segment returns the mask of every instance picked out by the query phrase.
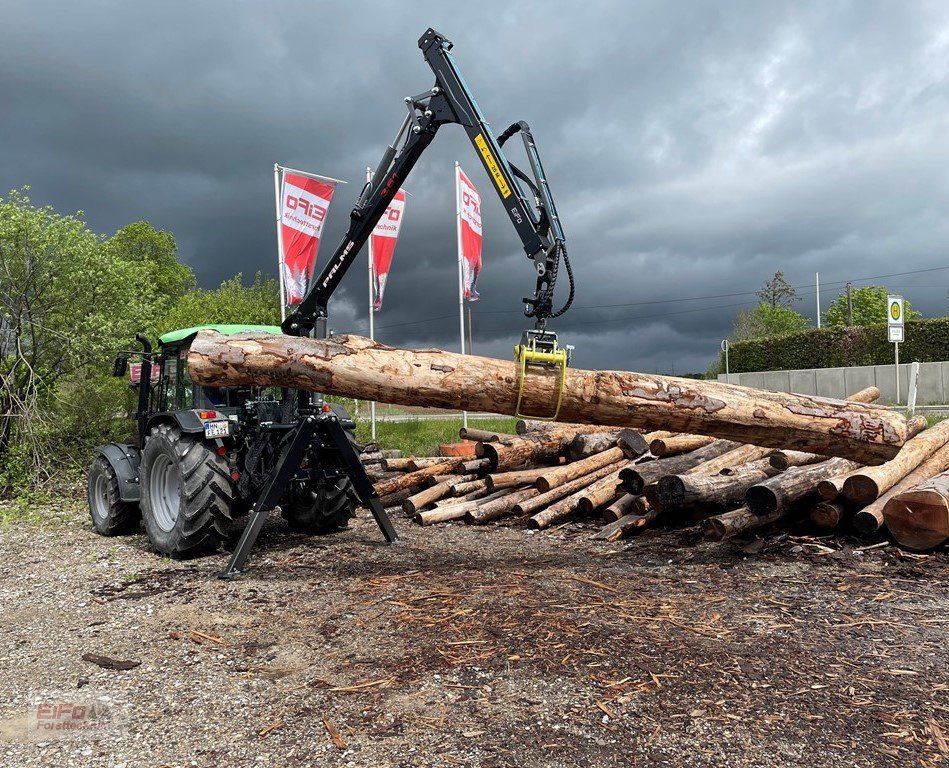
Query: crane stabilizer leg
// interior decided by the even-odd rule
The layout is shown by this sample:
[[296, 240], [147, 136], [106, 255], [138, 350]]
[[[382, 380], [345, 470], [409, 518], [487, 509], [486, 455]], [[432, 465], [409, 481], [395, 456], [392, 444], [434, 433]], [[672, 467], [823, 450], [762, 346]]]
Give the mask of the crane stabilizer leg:
[[398, 536], [375, 491], [353, 446], [336, 416], [330, 412], [319, 415], [309, 415], [301, 420], [270, 477], [259, 496], [250, 519], [225, 569], [217, 575], [223, 580], [239, 576], [270, 513], [277, 507], [289, 484], [300, 468], [301, 463], [318, 429], [322, 429], [325, 435], [338, 451], [346, 467], [346, 471], [360, 499], [369, 509], [388, 543], [398, 543]]

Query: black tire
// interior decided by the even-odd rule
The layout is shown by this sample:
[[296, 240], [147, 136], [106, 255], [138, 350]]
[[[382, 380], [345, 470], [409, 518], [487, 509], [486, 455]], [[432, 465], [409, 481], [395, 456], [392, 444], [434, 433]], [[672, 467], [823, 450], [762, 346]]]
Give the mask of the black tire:
[[122, 501], [119, 494], [118, 478], [108, 459], [99, 453], [92, 462], [88, 472], [87, 499], [93, 526], [100, 535], [107, 536], [127, 535], [138, 531], [140, 512], [138, 503]]
[[235, 494], [227, 462], [199, 438], [182, 435], [178, 428], [169, 424], [162, 424], [153, 428], [142, 453], [141, 468], [141, 511], [147, 534], [154, 548], [159, 552], [176, 559], [186, 558], [215, 550], [227, 534], [232, 522], [232, 510]]
[[355, 514], [358, 498], [349, 478], [344, 476], [333, 481], [323, 481], [319, 483], [292, 486], [281, 506], [281, 513], [293, 530], [312, 535], [318, 535], [332, 532], [346, 527]]

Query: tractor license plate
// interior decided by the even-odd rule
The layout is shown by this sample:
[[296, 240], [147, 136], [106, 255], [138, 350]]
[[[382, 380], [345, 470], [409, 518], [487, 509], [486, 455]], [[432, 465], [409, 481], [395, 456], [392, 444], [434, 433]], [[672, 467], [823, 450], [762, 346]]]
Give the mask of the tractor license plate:
[[229, 421], [214, 421], [204, 423], [204, 430], [205, 438], [214, 438], [227, 437], [229, 434]]

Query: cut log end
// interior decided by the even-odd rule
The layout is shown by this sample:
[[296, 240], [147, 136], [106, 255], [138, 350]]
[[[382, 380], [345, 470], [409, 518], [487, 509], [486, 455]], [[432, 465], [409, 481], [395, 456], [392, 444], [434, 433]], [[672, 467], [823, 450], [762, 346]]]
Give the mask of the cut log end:
[[874, 478], [864, 474], [854, 474], [847, 478], [843, 486], [842, 493], [851, 502], [865, 505], [871, 503], [879, 497], [881, 490]]

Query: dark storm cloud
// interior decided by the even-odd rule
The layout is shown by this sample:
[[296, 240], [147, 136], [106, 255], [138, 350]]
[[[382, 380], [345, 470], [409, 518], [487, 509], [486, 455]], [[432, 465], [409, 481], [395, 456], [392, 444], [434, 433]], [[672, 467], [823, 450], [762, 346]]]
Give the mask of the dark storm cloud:
[[[802, 290], [801, 310], [814, 315], [813, 272], [821, 271], [824, 307], [840, 291], [840, 281], [946, 265], [949, 141], [949, 12], [942, 3], [749, 3], [484, 3], [476, 5], [381, 3], [3, 3], [0, 49], [0, 188], [32, 184], [32, 199], [67, 211], [83, 209], [92, 227], [105, 233], [141, 217], [175, 233], [183, 256], [207, 286], [238, 272], [275, 271], [271, 165], [276, 161], [346, 179], [327, 225], [323, 259], [341, 235], [368, 164], [374, 166], [403, 115], [401, 97], [427, 89], [432, 79], [414, 42], [429, 24], [453, 38], [457, 61], [496, 132], [518, 118], [532, 123], [565, 225], [577, 278], [576, 308], [554, 324], [583, 366], [684, 372], [705, 369], [737, 310], [754, 302], [750, 293], [779, 268]], [[406, 183], [411, 195], [382, 314], [377, 315], [378, 337], [390, 343], [455, 348], [458, 344], [452, 163], [459, 159], [484, 194], [485, 268], [478, 284], [484, 299], [473, 307], [475, 352], [507, 356], [525, 323], [518, 308], [534, 282], [528, 263], [461, 130], [447, 126]], [[339, 329], [366, 329], [364, 257], [359, 258], [332, 307], [332, 325]], [[943, 314], [949, 270], [886, 280], [928, 314]]]

